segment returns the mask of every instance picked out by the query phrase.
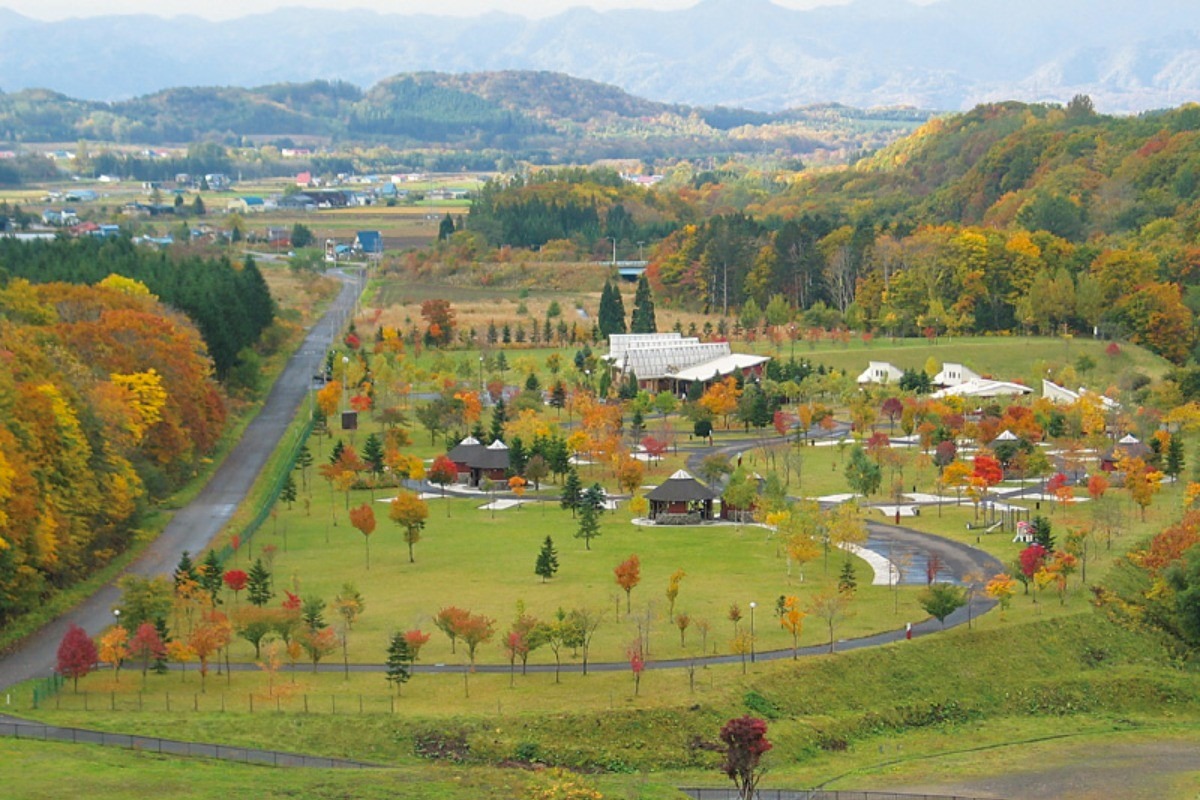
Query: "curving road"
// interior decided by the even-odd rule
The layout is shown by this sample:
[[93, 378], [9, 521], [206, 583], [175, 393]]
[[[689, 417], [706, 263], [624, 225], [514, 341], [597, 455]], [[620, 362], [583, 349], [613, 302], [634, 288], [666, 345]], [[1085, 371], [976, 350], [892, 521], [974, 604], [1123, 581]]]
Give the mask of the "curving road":
[[[312, 384], [312, 376], [362, 293], [366, 276], [338, 271], [337, 275], [343, 282], [341, 292], [319, 322], [314, 325], [277, 380], [256, 417], [248, 425], [242, 437], [193, 501], [177, 512], [161, 534], [125, 572], [147, 577], [171, 575], [183, 550], [199, 554], [231, 518], [295, 416]], [[78, 624], [94, 636], [112, 622], [112, 609], [117, 605], [120, 593], [114, 582], [108, 584], [71, 611], [45, 626], [0, 660], [0, 690], [28, 679], [47, 676], [54, 670], [58, 644], [70, 624]]]

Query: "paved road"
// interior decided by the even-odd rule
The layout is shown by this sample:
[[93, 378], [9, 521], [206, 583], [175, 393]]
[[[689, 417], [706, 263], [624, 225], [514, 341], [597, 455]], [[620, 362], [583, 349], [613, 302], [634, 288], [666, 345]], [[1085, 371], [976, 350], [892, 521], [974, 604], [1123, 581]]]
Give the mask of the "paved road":
[[[310, 390], [312, 376], [348, 314], [352, 312], [364, 285], [362, 276], [337, 273], [344, 282], [342, 290], [322, 319], [314, 326], [273, 387], [258, 415], [249, 425], [240, 440], [195, 499], [177, 513], [154, 543], [127, 569], [128, 573], [148, 577], [171, 574], [183, 550], [199, 554], [224, 526], [247, 493]], [[112, 621], [112, 610], [119, 601], [119, 592], [114, 581], [25, 641], [20, 647], [0, 660], [0, 690], [30, 678], [45, 677], [53, 671], [58, 644], [70, 624], [78, 624], [94, 636]]]

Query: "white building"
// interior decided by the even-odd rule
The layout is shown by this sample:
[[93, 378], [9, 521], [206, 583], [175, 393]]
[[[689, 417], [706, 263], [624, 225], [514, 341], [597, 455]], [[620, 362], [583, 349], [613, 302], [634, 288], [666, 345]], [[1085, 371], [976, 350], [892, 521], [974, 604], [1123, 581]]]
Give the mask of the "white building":
[[898, 384], [903, 375], [903, 371], [888, 362], [882, 362], [870, 361], [867, 369], [857, 377], [857, 383], [861, 385], [873, 384], [888, 385]]
[[955, 386], [973, 380], [977, 381], [983, 379], [977, 373], [961, 364], [948, 362], [943, 364], [942, 370], [932, 379], [932, 384], [941, 387]]

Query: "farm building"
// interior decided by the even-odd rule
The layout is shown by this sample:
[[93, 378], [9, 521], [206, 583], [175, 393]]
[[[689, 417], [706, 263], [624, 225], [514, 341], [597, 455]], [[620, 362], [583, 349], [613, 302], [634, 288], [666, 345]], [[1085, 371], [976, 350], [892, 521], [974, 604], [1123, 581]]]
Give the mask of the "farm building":
[[770, 357], [732, 353], [729, 342], [701, 342], [695, 337], [683, 338], [677, 333], [631, 334], [609, 336], [610, 352], [601, 358], [612, 368], [614, 382], [622, 381], [631, 373], [636, 376], [640, 388], [651, 392], [670, 391], [677, 394], [684, 392], [694, 383], [708, 384], [739, 373], [743, 378], [759, 378]]
[[679, 470], [645, 496], [650, 503], [649, 519], [659, 524], [694, 524], [713, 519], [713, 502], [717, 497], [717, 493], [698, 481], [685, 470]]
[[1029, 387], [1017, 383], [984, 379], [971, 379], [959, 384], [946, 387], [929, 395], [933, 399], [940, 399], [948, 397], [960, 397], [974, 399], [992, 399], [1000, 397], [1014, 397], [1028, 394], [1032, 391]]
[[931, 381], [933, 385], [942, 388], [959, 385], [971, 381], [977, 381], [983, 379], [977, 373], [961, 364], [948, 362], [943, 364], [943, 368]]

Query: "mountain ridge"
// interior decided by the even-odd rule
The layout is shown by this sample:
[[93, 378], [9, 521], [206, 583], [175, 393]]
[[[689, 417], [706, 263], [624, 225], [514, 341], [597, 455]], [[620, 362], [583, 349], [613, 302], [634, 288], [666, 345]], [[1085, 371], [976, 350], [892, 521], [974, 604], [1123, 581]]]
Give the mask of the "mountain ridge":
[[[276, 81], [343, 80], [365, 87], [401, 72], [555, 71], [617, 86], [633, 94], [689, 105], [736, 105], [767, 111], [826, 101], [862, 107], [908, 104], [945, 110], [965, 109], [984, 99], [1066, 100], [1078, 92], [1092, 95], [1100, 109], [1119, 114], [1173, 105], [1186, 96], [1200, 96], [1200, 5], [1168, 0], [1132, 8], [1119, 0], [1038, 2], [1031, 0], [947, 0], [927, 5], [878, 3], [868, 0], [807, 10], [788, 9], [763, 0], [752, 3], [707, 0], [683, 10], [571, 8], [554, 16], [532, 19], [500, 11], [472, 17], [288, 8], [215, 23], [192, 16], [167, 19], [145, 14], [43, 22], [9, 12], [0, 14], [0, 88], [10, 91], [42, 86], [92, 100], [119, 100], [178, 85], [254, 86]], [[1136, 71], [1102, 68], [1120, 63], [1139, 65]]]

